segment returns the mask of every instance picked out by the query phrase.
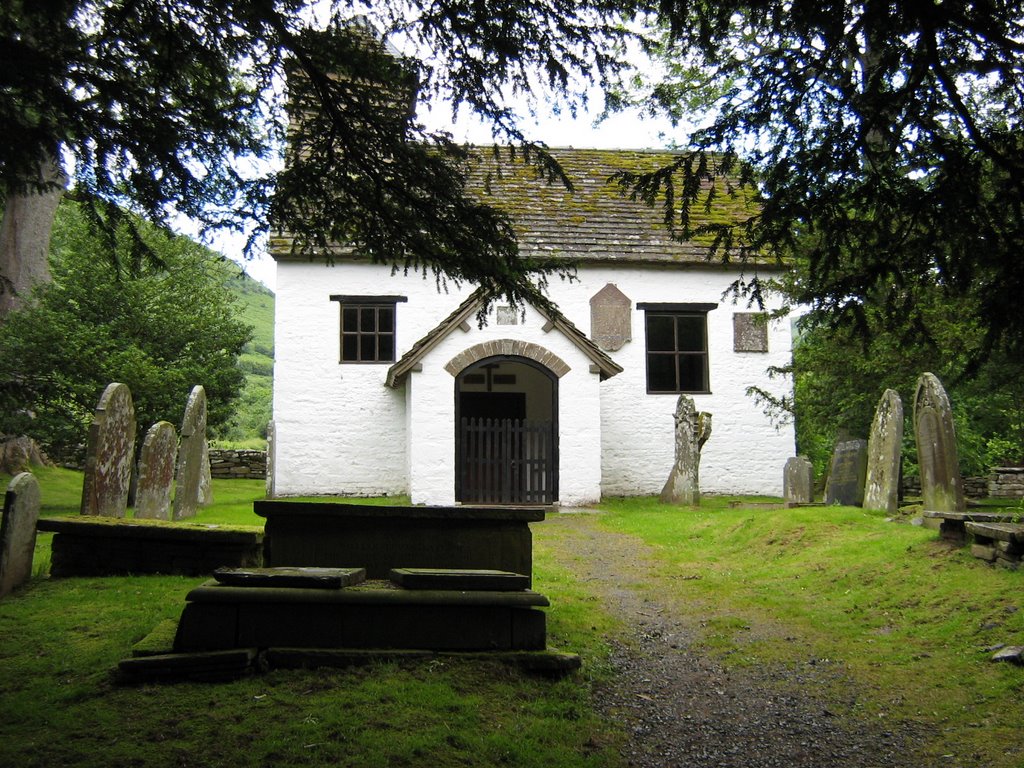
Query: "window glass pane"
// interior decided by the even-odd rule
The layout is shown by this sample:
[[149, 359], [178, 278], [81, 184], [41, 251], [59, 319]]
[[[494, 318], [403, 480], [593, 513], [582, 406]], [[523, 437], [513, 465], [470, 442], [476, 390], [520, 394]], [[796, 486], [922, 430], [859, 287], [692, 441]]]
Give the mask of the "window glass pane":
[[354, 332], [358, 330], [358, 309], [354, 307], [343, 307], [342, 314], [342, 330], [346, 332]]
[[365, 307], [360, 309], [360, 332], [366, 333], [368, 332], [373, 333], [376, 329], [376, 307]]
[[680, 391], [689, 391], [698, 392], [709, 391], [705, 379], [705, 355], [679, 355], [678, 360]]
[[674, 325], [674, 318], [669, 315], [659, 315], [647, 314], [647, 342], [649, 351], [671, 351], [675, 350]]
[[378, 310], [378, 331], [384, 333], [394, 331], [394, 311], [393, 307], [380, 307]]
[[359, 335], [359, 348], [360, 352], [359, 361], [373, 361], [377, 358], [375, 357], [376, 347], [376, 337], [371, 334]]
[[677, 391], [676, 384], [675, 356], [670, 354], [649, 354], [647, 358], [648, 362], [648, 390], [652, 392], [672, 392]]
[[677, 320], [678, 326], [678, 351], [705, 352], [705, 326], [706, 322], [704, 316], [679, 316]]
[[358, 360], [358, 336], [346, 334], [342, 336], [342, 355], [341, 359], [344, 361], [354, 361]]
[[378, 341], [377, 348], [377, 361], [390, 361], [394, 359], [393, 348], [394, 344], [393, 339], [393, 335], [389, 334], [382, 334], [377, 337]]

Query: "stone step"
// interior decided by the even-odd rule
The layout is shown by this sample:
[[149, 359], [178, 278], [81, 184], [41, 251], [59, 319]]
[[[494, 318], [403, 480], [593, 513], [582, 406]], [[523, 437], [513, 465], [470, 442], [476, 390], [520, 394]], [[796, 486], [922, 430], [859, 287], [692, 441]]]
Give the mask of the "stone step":
[[546, 614], [538, 608], [549, 605], [547, 597], [531, 591], [488, 591], [406, 590], [382, 581], [336, 590], [269, 587], [232, 587], [212, 581], [189, 592], [173, 646], [177, 653], [245, 647], [356, 648], [414, 649], [450, 651], [517, 650], [544, 650], [546, 639]]

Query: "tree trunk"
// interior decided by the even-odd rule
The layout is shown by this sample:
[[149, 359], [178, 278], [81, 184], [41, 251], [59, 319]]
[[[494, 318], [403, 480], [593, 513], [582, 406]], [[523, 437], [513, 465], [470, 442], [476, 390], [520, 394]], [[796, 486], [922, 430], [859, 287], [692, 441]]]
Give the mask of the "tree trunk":
[[64, 192], [66, 177], [54, 159], [48, 158], [40, 164], [39, 187], [15, 191], [8, 190], [0, 230], [0, 323], [13, 310], [23, 305], [34, 286], [51, 281], [48, 261], [51, 234], [57, 207]]

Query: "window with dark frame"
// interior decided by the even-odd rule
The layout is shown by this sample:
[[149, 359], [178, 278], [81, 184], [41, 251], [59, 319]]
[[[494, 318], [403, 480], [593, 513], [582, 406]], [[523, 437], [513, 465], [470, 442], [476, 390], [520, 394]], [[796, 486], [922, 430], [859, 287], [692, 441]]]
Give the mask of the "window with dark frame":
[[646, 311], [646, 346], [647, 392], [652, 394], [661, 393], [710, 393], [707, 334], [707, 313], [718, 305], [712, 304], [641, 304], [636, 305]]
[[392, 363], [395, 359], [396, 303], [407, 301], [405, 296], [344, 296], [336, 295], [330, 297], [332, 301], [338, 301], [340, 305], [341, 320], [340, 325], [340, 363]]

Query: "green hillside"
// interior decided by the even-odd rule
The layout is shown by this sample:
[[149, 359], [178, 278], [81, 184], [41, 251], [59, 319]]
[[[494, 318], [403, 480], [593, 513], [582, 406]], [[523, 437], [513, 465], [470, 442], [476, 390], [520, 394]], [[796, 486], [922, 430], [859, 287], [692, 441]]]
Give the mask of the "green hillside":
[[274, 294], [259, 282], [242, 273], [240, 267], [232, 262], [223, 262], [224, 283], [236, 297], [241, 319], [253, 327], [253, 337], [243, 350], [237, 363], [246, 376], [246, 383], [236, 408], [236, 415], [231, 425], [216, 443], [220, 445], [258, 448], [264, 445], [267, 424], [271, 417], [273, 362]]

